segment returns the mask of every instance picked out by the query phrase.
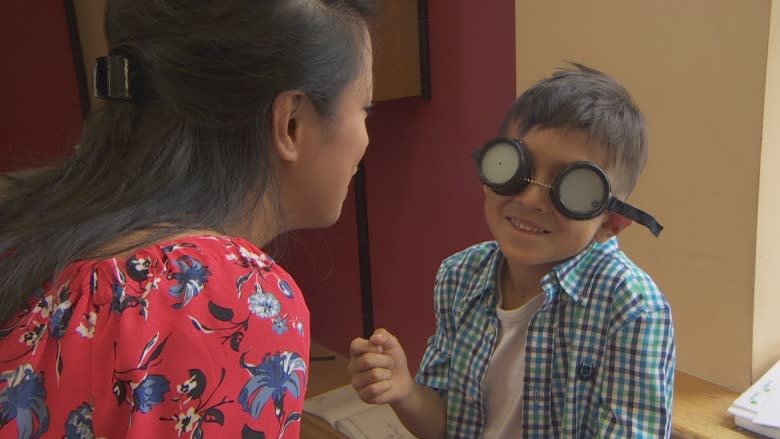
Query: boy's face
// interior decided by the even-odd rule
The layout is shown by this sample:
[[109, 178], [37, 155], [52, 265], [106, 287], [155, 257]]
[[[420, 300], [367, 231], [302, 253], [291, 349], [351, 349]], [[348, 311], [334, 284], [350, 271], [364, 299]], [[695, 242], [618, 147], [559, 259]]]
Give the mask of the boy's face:
[[[550, 189], [534, 184], [529, 184], [521, 192], [512, 196], [498, 195], [484, 185], [485, 214], [488, 227], [510, 264], [536, 268], [543, 272], [547, 272], [558, 263], [575, 255], [586, 247], [594, 238], [601, 242], [605, 241], [618, 233], [628, 224], [616, 215], [606, 213], [589, 220], [575, 220], [566, 217], [557, 210], [551, 200]], [[578, 130], [534, 128], [520, 139], [516, 128], [507, 133], [507, 137], [522, 140], [527, 146], [533, 161], [532, 179], [551, 185], [556, 176], [565, 166], [578, 161], [592, 162], [605, 170], [604, 147], [599, 143], [589, 139], [586, 132]]]

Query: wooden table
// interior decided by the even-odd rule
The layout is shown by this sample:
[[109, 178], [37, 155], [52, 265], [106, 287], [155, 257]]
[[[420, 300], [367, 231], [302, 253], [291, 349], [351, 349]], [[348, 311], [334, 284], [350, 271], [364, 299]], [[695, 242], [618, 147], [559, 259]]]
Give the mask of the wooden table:
[[675, 377], [675, 386], [673, 406], [673, 438], [677, 439], [742, 438], [758, 438], [763, 437], [735, 427], [733, 417], [726, 411], [732, 402], [738, 397], [738, 393], [704, 380], [700, 379], [681, 371], [677, 371]]
[[[673, 409], [673, 439], [701, 439], [760, 438], [761, 436], [739, 429], [734, 425], [733, 416], [727, 413], [727, 409], [738, 395], [738, 393], [680, 371], [676, 371]], [[348, 358], [312, 341], [310, 369], [310, 381], [306, 397], [317, 395], [349, 383], [350, 379], [346, 369]], [[304, 412], [302, 419], [301, 439], [344, 439], [344, 436], [337, 432], [324, 420]]]
[[[311, 397], [350, 383], [350, 378], [346, 369], [348, 362], [348, 358], [312, 341], [310, 356], [310, 370], [309, 383], [306, 396]], [[327, 422], [320, 418], [304, 412], [301, 421], [301, 439], [344, 439], [344, 436], [334, 430]]]

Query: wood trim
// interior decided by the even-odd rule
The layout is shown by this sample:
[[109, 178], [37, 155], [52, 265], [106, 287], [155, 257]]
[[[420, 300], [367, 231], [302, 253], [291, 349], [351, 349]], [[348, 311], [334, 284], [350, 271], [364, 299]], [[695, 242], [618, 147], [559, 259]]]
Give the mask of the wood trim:
[[[374, 101], [381, 101], [405, 97], [421, 95], [421, 68], [420, 55], [421, 43], [420, 34], [419, 7], [418, 0], [386, 0], [379, 3], [379, 8], [376, 15], [369, 21], [369, 27], [372, 39], [374, 66]], [[427, 50], [427, 37], [425, 46]]]

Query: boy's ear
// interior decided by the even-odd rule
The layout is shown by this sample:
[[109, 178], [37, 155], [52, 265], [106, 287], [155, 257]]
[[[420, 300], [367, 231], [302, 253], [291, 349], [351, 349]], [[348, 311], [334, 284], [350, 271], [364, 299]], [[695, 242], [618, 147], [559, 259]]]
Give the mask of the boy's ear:
[[615, 236], [616, 236], [631, 225], [632, 221], [629, 219], [619, 214], [610, 211], [597, 231], [594, 239], [601, 243], [605, 242]]
[[303, 92], [296, 90], [288, 90], [277, 95], [272, 102], [271, 117], [271, 140], [276, 152], [281, 160], [287, 162], [294, 162], [299, 158], [301, 137], [302, 121], [306, 97]]

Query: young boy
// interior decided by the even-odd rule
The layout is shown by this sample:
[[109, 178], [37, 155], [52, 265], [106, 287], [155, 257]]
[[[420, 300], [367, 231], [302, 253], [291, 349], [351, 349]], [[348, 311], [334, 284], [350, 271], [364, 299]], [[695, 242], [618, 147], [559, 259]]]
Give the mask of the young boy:
[[485, 218], [495, 240], [475, 245], [445, 259], [438, 270], [434, 291], [436, 326], [415, 379], [410, 375], [402, 347], [391, 333], [380, 328], [368, 339], [356, 338], [351, 344], [350, 372], [353, 386], [367, 403], [389, 403], [404, 423], [419, 438], [553, 438], [564, 437], [657, 438], [670, 436], [675, 347], [670, 305], [649, 276], [618, 249], [616, 236], [634, 220], [658, 234], [661, 228], [651, 216], [625, 203], [645, 163], [647, 142], [643, 117], [624, 88], [607, 75], [579, 64], [534, 84], [515, 101], [502, 125], [501, 138], [491, 142], [475, 154], [485, 194]]

